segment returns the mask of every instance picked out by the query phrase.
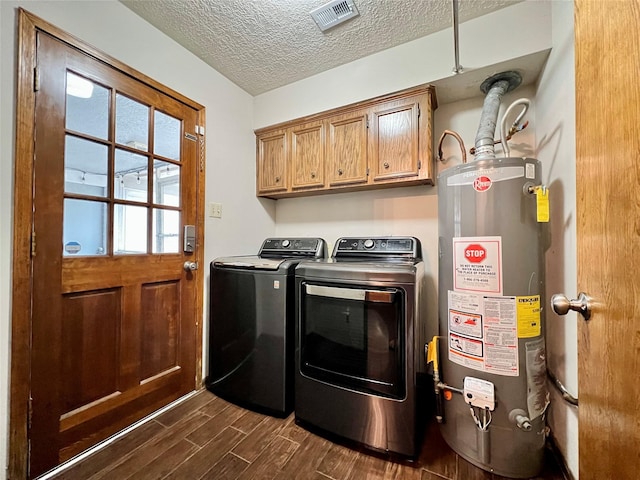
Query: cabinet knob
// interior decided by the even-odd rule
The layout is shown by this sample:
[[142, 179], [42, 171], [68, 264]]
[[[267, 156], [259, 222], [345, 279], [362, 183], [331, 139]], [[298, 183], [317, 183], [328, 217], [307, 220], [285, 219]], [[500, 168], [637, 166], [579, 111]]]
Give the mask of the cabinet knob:
[[389, 167], [389, 163], [387, 162], [386, 161], [383, 165], [385, 169], [388, 169]]
[[341, 169], [339, 169], [338, 172], [339, 175], [342, 175], [343, 174], [343, 170]]
[[311, 172], [311, 177], [312, 179], [316, 177], [316, 176], [315, 172]]
[[275, 181], [276, 183], [280, 182], [280, 178], [278, 175], [276, 178], [275, 176]]

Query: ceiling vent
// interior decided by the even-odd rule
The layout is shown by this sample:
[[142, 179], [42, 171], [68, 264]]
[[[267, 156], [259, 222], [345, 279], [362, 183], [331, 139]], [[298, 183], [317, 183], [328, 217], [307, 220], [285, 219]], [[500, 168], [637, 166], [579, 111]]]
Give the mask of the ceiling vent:
[[325, 31], [335, 26], [359, 15], [357, 8], [352, 0], [334, 0], [310, 12], [310, 14], [320, 29], [320, 30]]

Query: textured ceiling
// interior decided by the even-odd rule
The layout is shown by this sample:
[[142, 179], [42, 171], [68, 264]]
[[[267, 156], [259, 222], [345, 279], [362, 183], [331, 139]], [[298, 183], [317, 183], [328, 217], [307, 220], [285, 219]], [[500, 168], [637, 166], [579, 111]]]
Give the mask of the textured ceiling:
[[[309, 14], [313, 9], [326, 4], [328, 0], [121, 0], [122, 3], [252, 95], [259, 94], [452, 26], [452, 0], [354, 0], [359, 16], [324, 32], [320, 31]], [[459, 23], [511, 5], [522, 0], [459, 0]]]

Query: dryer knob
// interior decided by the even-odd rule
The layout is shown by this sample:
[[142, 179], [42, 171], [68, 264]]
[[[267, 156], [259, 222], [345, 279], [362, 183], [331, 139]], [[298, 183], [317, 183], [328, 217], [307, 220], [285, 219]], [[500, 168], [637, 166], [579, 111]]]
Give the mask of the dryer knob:
[[366, 249], [370, 249], [373, 248], [374, 244], [374, 241], [370, 239], [368, 239], [364, 241], [364, 244], [363, 244]]

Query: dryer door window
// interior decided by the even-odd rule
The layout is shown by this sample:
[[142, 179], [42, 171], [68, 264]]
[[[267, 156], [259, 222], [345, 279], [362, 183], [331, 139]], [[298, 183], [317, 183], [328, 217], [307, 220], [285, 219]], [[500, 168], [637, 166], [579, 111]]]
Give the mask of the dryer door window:
[[300, 336], [301, 373], [309, 377], [354, 390], [395, 398], [403, 398], [405, 394], [404, 370], [405, 346], [404, 336], [405, 292], [398, 288], [358, 287], [303, 282], [301, 287]]

